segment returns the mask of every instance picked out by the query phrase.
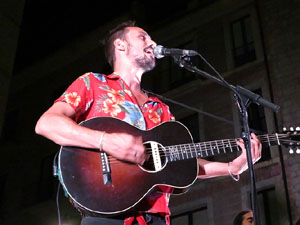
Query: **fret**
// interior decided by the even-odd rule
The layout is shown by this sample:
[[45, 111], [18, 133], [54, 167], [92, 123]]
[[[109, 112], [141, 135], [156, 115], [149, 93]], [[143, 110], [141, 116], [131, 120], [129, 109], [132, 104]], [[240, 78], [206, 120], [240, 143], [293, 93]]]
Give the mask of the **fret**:
[[269, 147], [271, 146], [270, 139], [269, 140], [269, 135], [265, 135], [267, 136], [267, 140]]
[[182, 158], [183, 160], [184, 158], [184, 153], [183, 155], [184, 151], [182, 150], [182, 146], [180, 146], [181, 149], [180, 150]]
[[199, 143], [201, 155], [202, 158], [203, 156], [203, 151], [201, 145], [201, 143]]
[[213, 156], [214, 154], [214, 150], [213, 152], [214, 148], [213, 146], [212, 148], [212, 142], [210, 140], [209, 144], [210, 142], [210, 149]]
[[187, 144], [189, 145], [187, 146], [189, 149], [191, 157], [189, 158], [194, 158], [193, 153], [193, 147], [192, 149], [191, 144]]
[[206, 156], [208, 156], [208, 153], [206, 143], [208, 142], [204, 142], [205, 152], [206, 152]]
[[217, 149], [218, 154], [220, 154], [220, 152], [217, 141], [215, 141], [215, 142]]
[[176, 148], [176, 151], [178, 160], [182, 159], [180, 153], [181, 153], [181, 149]]
[[227, 139], [228, 144], [230, 148], [230, 151], [233, 152], [232, 145], [231, 147], [230, 141], [231, 140]]
[[278, 133], [275, 133], [277, 141], [277, 144], [280, 145], [280, 142], [278, 137]]
[[180, 152], [177, 147], [176, 149], [175, 147], [175, 151], [176, 155], [174, 156], [178, 156], [174, 158], [176, 159], [177, 157], [179, 161], [181, 159], [180, 156]]
[[195, 148], [195, 145], [193, 144], [189, 144], [190, 151], [191, 155], [191, 158], [195, 158], [197, 156]]
[[186, 159], [189, 159], [188, 155], [188, 151], [187, 150], [186, 145], [182, 145], [184, 146], [184, 152], [186, 156]]
[[[236, 144], [237, 151], [240, 151], [239, 146]], [[235, 139], [236, 143], [238, 140], [236, 137]]]
[[168, 160], [172, 162], [174, 157], [172, 150], [172, 147], [167, 147], [166, 149], [166, 153]]
[[190, 158], [193, 158], [192, 149], [190, 144], [187, 145], [187, 146], [189, 150], [190, 156]]
[[196, 144], [191, 144], [193, 145], [190, 145], [191, 152], [191, 156], [192, 158], [196, 158], [197, 157], [197, 153]]
[[201, 156], [197, 153], [199, 153], [198, 148], [198, 144], [195, 144], [194, 142], [194, 158], [200, 157]]
[[195, 145], [195, 150], [196, 148], [195, 154], [196, 152], [196, 157], [202, 157], [201, 145], [198, 143], [196, 144]]
[[206, 150], [205, 142], [203, 142], [202, 145], [202, 156], [205, 157], [208, 155], [205, 155], [205, 148]]
[[186, 159], [189, 159], [189, 149], [187, 145], [186, 144], [182, 145], [184, 146], [186, 157]]
[[224, 153], [226, 153], [226, 149], [223, 138], [222, 141], [223, 149]]
[[170, 150], [169, 147], [166, 147], [165, 150], [167, 159], [170, 161], [172, 161], [173, 156], [171, 152], [172, 151], [168, 151]]

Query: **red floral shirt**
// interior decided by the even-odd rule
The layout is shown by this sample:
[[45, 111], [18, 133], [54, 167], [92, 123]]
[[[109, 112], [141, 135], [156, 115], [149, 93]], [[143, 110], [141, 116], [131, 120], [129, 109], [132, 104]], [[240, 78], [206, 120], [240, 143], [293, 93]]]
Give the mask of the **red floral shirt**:
[[[63, 94], [60, 98], [59, 98], [54, 102], [62, 101], [68, 103], [75, 111], [75, 119], [77, 123], [95, 117], [114, 117], [123, 120], [136, 127], [143, 130], [150, 129], [166, 121], [174, 120], [174, 118], [170, 112], [168, 106], [163, 103], [156, 97], [149, 97], [143, 106], [139, 106], [136, 99], [125, 82], [117, 74], [113, 73], [109, 75], [105, 75], [94, 73], [86, 73], [74, 81]], [[149, 197], [148, 202], [151, 206], [148, 212], [155, 213], [160, 213], [166, 216], [167, 224], [169, 224], [169, 218], [170, 212], [168, 206], [169, 194], [157, 194]], [[125, 223], [131, 220], [126, 219]]]

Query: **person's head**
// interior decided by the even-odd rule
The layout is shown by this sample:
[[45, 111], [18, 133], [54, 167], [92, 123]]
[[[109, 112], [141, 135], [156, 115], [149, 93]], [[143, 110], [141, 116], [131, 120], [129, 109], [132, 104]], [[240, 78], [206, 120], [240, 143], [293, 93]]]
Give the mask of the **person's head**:
[[234, 220], [233, 225], [254, 225], [254, 223], [253, 214], [251, 210], [245, 210], [240, 212], [236, 215], [236, 216]]
[[155, 61], [153, 53], [153, 49], [157, 44], [153, 41], [152, 41], [150, 36], [141, 28], [135, 25], [135, 21], [128, 21], [120, 24], [110, 31], [104, 43], [104, 49], [106, 58], [108, 62], [111, 66], [113, 68], [117, 60], [119, 55], [126, 56], [130, 57], [130, 59], [135, 65], [140, 67], [147, 71], [153, 69], [155, 65]]

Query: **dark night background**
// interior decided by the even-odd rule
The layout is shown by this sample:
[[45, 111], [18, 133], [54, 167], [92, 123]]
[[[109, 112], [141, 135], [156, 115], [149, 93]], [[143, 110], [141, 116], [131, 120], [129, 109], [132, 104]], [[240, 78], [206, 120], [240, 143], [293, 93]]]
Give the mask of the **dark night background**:
[[[187, 7], [189, 0], [184, 1], [180, 0], [167, 0], [163, 1], [157, 0], [145, 1], [147, 0], [100, 1], [91, 0], [83, 1], [35, 0], [27, 0], [25, 5], [23, 18], [15, 65], [15, 72], [18, 72], [35, 61], [44, 57], [54, 52], [65, 44], [101, 26], [124, 12], [131, 12], [131, 18], [137, 21], [138, 25], [145, 27], [145, 29], [157, 26], [161, 23], [169, 21], [182, 15]], [[144, 9], [143, 15], [137, 15], [133, 8], [135, 4]], [[204, 2], [213, 2], [205, 0]]]
[[[270, 133], [281, 132], [282, 127], [299, 126], [300, 122], [300, 0], [294, 0], [134, 0], [110, 1], [92, 0], [80, 1], [58, 0], [0, 0], [0, 149], [2, 154], [0, 158], [0, 225], [49, 225], [57, 224], [57, 208], [56, 204], [57, 178], [52, 176], [52, 163], [54, 154], [59, 150], [59, 146], [43, 137], [36, 135], [34, 129], [37, 120], [53, 103], [72, 81], [84, 73], [89, 71], [106, 73], [110, 69], [105, 61], [99, 40], [115, 25], [128, 19], [134, 20], [151, 35], [155, 42], [166, 47], [193, 49], [199, 52], [232, 84], [240, 85], [281, 106], [278, 113], [253, 104], [249, 106], [250, 122], [251, 127], [261, 133]], [[239, 115], [231, 93], [226, 89], [205, 79], [178, 67], [171, 58], [166, 57], [157, 62], [157, 67], [142, 78], [145, 88], [174, 100], [234, 122], [234, 126], [174, 104], [168, 103], [172, 112], [176, 118], [188, 127], [195, 141], [205, 141], [239, 137], [241, 132]], [[289, 154], [289, 148], [271, 147], [264, 151], [263, 160], [255, 165], [255, 170], [262, 225], [294, 225], [300, 217], [300, 162], [299, 154]], [[231, 225], [234, 217], [240, 210], [251, 207], [249, 200], [249, 173], [245, 172], [238, 183], [228, 177], [197, 180], [187, 194], [171, 198], [172, 225], [196, 225], [200, 221], [205, 225]], [[79, 225], [80, 216], [60, 191], [61, 216], [63, 225]], [[226, 162], [233, 160], [238, 154], [234, 153], [220, 156], [214, 156], [208, 159]], [[197, 59], [201, 69], [212, 73], [203, 62]]]

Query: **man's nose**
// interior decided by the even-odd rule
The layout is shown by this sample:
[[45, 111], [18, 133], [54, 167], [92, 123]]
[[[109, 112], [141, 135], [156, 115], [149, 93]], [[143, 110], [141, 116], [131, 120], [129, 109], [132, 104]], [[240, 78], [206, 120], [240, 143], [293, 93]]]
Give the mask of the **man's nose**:
[[150, 46], [153, 48], [154, 48], [158, 45], [157, 44], [155, 41], [151, 40], [150, 40], [148, 44]]

